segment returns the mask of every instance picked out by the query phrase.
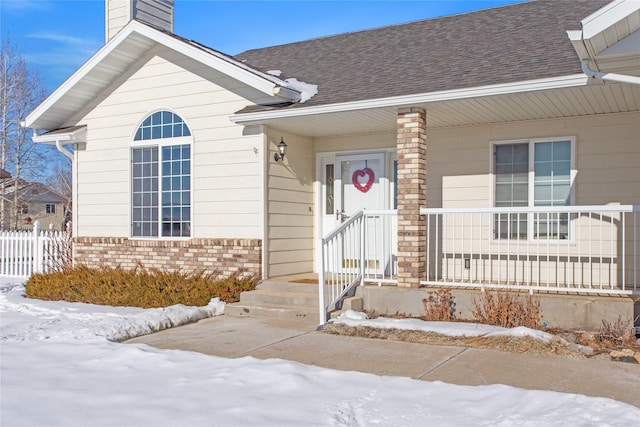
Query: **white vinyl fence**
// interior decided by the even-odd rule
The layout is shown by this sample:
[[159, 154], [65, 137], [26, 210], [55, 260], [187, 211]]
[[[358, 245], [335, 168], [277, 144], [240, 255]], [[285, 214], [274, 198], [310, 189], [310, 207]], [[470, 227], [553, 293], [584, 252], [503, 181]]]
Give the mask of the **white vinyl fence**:
[[34, 273], [44, 273], [54, 271], [61, 267], [70, 253], [71, 237], [66, 232], [40, 229], [39, 222], [35, 222], [33, 231], [0, 231], [0, 277], [28, 278]]

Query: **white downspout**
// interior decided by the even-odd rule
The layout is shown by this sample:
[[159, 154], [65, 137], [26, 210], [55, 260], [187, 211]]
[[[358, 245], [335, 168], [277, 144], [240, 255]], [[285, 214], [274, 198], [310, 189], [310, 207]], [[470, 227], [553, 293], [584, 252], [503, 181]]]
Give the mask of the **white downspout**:
[[71, 152], [65, 149], [64, 148], [64, 147], [61, 140], [56, 140], [56, 147], [60, 152], [71, 160], [73, 161], [74, 159], [74, 154]]
[[640, 77], [626, 75], [613, 73], [608, 73], [591, 70], [588, 65], [589, 61], [587, 60], [581, 60], [582, 71], [591, 78], [604, 80], [609, 81], [632, 84], [640, 85]]
[[588, 57], [588, 59], [581, 59], [581, 67], [583, 72], [590, 78], [616, 82], [640, 85], [640, 77], [626, 75], [620, 74], [595, 71], [589, 68], [589, 59], [590, 59], [597, 69], [598, 65], [589, 48], [591, 46], [591, 42], [589, 39], [589, 46], [587, 46], [587, 42], [584, 37], [584, 22], [581, 22], [581, 41]]
[[[71, 160], [73, 161], [74, 159], [74, 154], [68, 150], [64, 149], [63, 139], [61, 140], [56, 139], [55, 144], [55, 145], [59, 152], [60, 152]], [[33, 129], [33, 139], [35, 139], [39, 136], [38, 133], [37, 129]], [[72, 140], [66, 139], [68, 140], [64, 140], [67, 144], [72, 143], [76, 143]], [[20, 124], [24, 127], [24, 122]]]

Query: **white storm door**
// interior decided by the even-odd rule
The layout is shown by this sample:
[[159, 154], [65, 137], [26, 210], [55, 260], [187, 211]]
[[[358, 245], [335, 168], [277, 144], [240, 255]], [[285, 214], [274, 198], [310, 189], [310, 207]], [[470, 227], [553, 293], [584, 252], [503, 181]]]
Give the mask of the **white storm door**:
[[370, 154], [342, 155], [336, 156], [334, 172], [334, 189], [336, 212], [344, 215], [336, 215], [336, 227], [342, 222], [341, 216], [350, 216], [361, 209], [378, 210], [385, 209], [387, 205], [385, 198], [385, 190], [388, 185], [385, 172], [385, 153], [372, 153]]
[[[374, 210], [381, 210], [386, 209], [388, 202], [388, 190], [389, 184], [386, 175], [385, 153], [370, 153], [368, 154], [346, 155], [336, 156], [335, 164], [334, 185], [336, 208], [335, 227], [361, 209]], [[366, 246], [364, 265], [368, 273], [376, 272], [383, 267], [383, 254], [376, 250], [376, 241], [371, 237], [382, 235], [384, 225], [380, 220], [368, 219], [364, 230]], [[353, 247], [345, 241], [341, 256], [343, 268], [352, 269], [359, 269], [361, 256], [359, 243]]]

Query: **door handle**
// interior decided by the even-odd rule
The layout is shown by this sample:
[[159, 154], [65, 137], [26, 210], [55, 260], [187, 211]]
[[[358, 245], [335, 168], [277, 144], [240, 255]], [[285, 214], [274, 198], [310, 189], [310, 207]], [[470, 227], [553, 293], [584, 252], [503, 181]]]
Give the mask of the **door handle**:
[[349, 218], [349, 216], [345, 214], [345, 212], [344, 210], [340, 211], [339, 209], [336, 209], [336, 220], [339, 220], [344, 223], [345, 219]]

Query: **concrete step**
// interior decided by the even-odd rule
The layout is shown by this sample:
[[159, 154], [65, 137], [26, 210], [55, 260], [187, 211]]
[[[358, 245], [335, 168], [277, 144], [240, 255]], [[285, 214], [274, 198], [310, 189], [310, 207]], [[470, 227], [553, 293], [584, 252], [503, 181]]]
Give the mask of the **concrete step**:
[[252, 291], [242, 292], [240, 302], [253, 305], [269, 304], [298, 307], [302, 306], [305, 307], [317, 308], [319, 303], [319, 296], [306, 293], [280, 292], [267, 291], [260, 289]]
[[257, 285], [256, 289], [264, 291], [281, 292], [291, 292], [299, 294], [304, 293], [318, 295], [318, 284], [295, 283], [287, 282], [275, 281], [271, 281], [267, 280], [262, 282]]
[[229, 304], [225, 305], [225, 315], [240, 317], [251, 317], [268, 318], [286, 320], [290, 320], [314, 322], [319, 322], [318, 308], [314, 309], [309, 307], [299, 307], [285, 306], [273, 304], [266, 304], [254, 305], [241, 302], [237, 303]]

